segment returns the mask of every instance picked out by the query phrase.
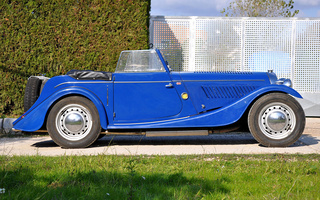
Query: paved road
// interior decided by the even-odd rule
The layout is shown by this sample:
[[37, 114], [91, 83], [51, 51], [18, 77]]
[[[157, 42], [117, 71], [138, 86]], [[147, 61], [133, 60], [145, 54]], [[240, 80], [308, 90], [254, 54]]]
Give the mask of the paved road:
[[307, 124], [303, 136], [293, 145], [286, 148], [269, 148], [259, 145], [249, 133], [216, 134], [207, 136], [165, 137], [158, 137], [126, 136], [106, 136], [95, 143], [92, 147], [83, 149], [63, 149], [57, 146], [49, 136], [24, 138], [4, 138], [0, 139], [0, 155], [38, 155], [49, 156], [72, 155], [96, 155], [100, 154], [111, 155], [172, 155], [203, 154], [264, 154], [268, 153], [303, 154], [320, 153], [320, 118], [307, 118]]

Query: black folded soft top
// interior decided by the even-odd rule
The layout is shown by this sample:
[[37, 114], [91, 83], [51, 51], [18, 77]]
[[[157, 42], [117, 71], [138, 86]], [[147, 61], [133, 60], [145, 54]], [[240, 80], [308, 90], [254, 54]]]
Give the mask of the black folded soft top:
[[87, 70], [72, 70], [66, 73], [68, 74], [65, 75], [68, 75], [73, 78], [79, 80], [106, 80], [111, 81], [112, 79], [112, 73], [110, 72], [97, 71]]

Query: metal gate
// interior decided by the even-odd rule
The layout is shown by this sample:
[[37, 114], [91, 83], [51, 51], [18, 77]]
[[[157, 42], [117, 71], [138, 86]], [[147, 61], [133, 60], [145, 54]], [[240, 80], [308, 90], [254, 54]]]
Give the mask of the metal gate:
[[290, 78], [293, 83], [294, 89], [300, 92], [305, 99], [299, 100], [303, 107], [307, 116], [320, 116], [320, 18], [305, 19], [303, 18], [232, 18], [210, 17], [174, 17], [152, 16], [150, 24], [150, 40], [154, 47], [160, 49], [168, 61], [169, 65], [175, 70], [182, 71], [266, 71], [272, 68], [280, 78]]

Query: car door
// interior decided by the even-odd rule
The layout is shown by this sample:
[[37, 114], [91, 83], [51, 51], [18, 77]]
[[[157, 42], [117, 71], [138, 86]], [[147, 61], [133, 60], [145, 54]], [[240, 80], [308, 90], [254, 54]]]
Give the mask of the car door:
[[179, 114], [182, 108], [182, 103], [179, 94], [178, 94], [170, 77], [169, 71], [165, 68], [158, 56], [157, 52], [154, 50], [142, 50], [140, 51], [126, 51], [122, 52], [118, 63], [116, 72], [114, 74], [114, 121], [119, 122], [142, 122], [166, 119]]

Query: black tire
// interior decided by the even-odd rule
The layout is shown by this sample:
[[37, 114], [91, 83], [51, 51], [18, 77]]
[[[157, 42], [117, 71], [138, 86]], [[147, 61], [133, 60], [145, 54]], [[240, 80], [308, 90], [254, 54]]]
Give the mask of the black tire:
[[56, 144], [64, 148], [84, 148], [89, 146], [96, 141], [100, 134], [101, 130], [99, 115], [97, 109], [93, 103], [89, 100], [83, 97], [75, 96], [71, 96], [63, 99], [56, 103], [51, 110], [48, 116], [47, 123], [47, 129], [49, 134]]
[[34, 103], [35, 103], [38, 98], [40, 94], [41, 86], [42, 82], [39, 78], [35, 77], [30, 77], [26, 85], [24, 97], [24, 112], [25, 112], [31, 108]]
[[281, 93], [271, 93], [261, 97], [254, 103], [249, 112], [248, 117], [248, 123], [249, 129], [254, 138], [263, 145], [269, 147], [286, 147], [291, 145], [299, 139], [303, 132], [305, 127], [305, 115], [303, 110], [299, 103], [292, 97], [290, 95]]

